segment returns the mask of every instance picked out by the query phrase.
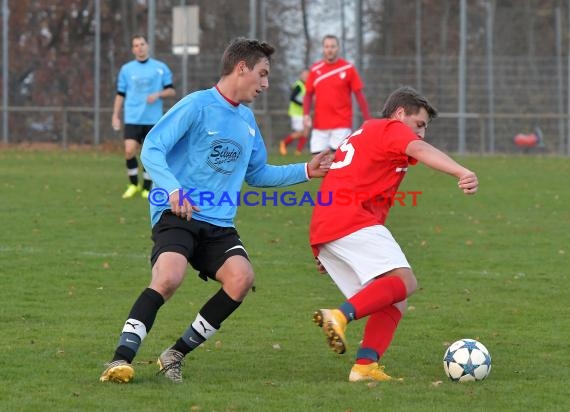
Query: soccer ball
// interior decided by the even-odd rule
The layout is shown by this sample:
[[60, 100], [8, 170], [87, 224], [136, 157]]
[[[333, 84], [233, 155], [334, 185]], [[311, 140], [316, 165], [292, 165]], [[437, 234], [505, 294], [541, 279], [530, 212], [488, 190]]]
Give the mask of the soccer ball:
[[491, 355], [485, 346], [476, 340], [470, 339], [462, 339], [455, 342], [448, 347], [443, 358], [443, 364], [446, 375], [453, 381], [458, 382], [477, 381], [485, 379], [490, 373], [491, 369]]

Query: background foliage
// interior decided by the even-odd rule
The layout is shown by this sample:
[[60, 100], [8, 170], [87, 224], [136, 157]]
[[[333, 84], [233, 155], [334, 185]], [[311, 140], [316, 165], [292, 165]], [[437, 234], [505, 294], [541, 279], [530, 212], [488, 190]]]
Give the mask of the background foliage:
[[[273, 66], [270, 91], [255, 103], [268, 144], [273, 145], [290, 129], [286, 111], [290, 84], [302, 68], [320, 58], [320, 41], [323, 35], [333, 33], [343, 39], [343, 55], [351, 61], [362, 61], [361, 72], [366, 84], [365, 92], [373, 112], [379, 110], [388, 93], [402, 83], [418, 87], [442, 112], [453, 113], [458, 110], [459, 1], [453, 0], [363, 0], [361, 21], [355, 21], [355, 0], [257, 0], [255, 27], [250, 24], [250, 0], [225, 0], [201, 1], [187, 0], [186, 4], [200, 6], [200, 54], [189, 58], [187, 75], [189, 91], [209, 87], [218, 79], [220, 55], [227, 44], [235, 36], [249, 36], [252, 31], [279, 47]], [[467, 5], [467, 113], [488, 113], [486, 19], [489, 3], [493, 14], [493, 43], [495, 96], [496, 126], [498, 152], [514, 152], [512, 137], [519, 132], [530, 133], [539, 125], [544, 132], [548, 152], [562, 152], [559, 136], [564, 136], [565, 125], [549, 115], [567, 113], [568, 2], [557, 0], [468, 0]], [[9, 27], [9, 106], [92, 107], [94, 100], [94, 0], [11, 0]], [[121, 65], [131, 59], [130, 36], [147, 30], [147, 2], [143, 0], [102, 0], [101, 35], [101, 106], [110, 109], [115, 91], [115, 77]], [[10, 113], [11, 141], [62, 141], [62, 114], [39, 112], [35, 113]], [[174, 71], [176, 85], [181, 97], [181, 59], [171, 53], [172, 7], [180, 5], [180, 0], [156, 1], [155, 56], [167, 62]], [[93, 115], [88, 113], [69, 113], [69, 140], [78, 143], [92, 143]], [[457, 119], [445, 118], [433, 126], [432, 141], [440, 147], [449, 150], [457, 150]], [[488, 132], [486, 121], [469, 118], [467, 125], [469, 151], [485, 151]], [[110, 129], [109, 113], [104, 113], [100, 120], [104, 139], [116, 140], [120, 137]], [[357, 32], [363, 32], [362, 56], [356, 56]], [[564, 96], [562, 106], [556, 96]], [[416, 31], [422, 32], [417, 42]]]

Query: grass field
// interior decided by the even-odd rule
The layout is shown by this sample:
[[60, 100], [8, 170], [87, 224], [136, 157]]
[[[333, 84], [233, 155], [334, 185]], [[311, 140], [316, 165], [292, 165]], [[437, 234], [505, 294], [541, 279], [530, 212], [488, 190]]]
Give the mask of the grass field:
[[[423, 191], [416, 206], [395, 206], [387, 223], [412, 263], [420, 285], [384, 359], [388, 373], [406, 378], [404, 382], [371, 385], [346, 382], [364, 322], [355, 322], [348, 328], [349, 352], [339, 357], [327, 348], [320, 330], [310, 322], [314, 309], [337, 306], [343, 298], [327, 277], [316, 273], [306, 237], [311, 207], [241, 207], [236, 223], [257, 273], [256, 290], [210, 342], [189, 355], [184, 369], [185, 383], [176, 386], [156, 375], [155, 357], [181, 334], [205, 300], [219, 288], [214, 282], [204, 283], [191, 272], [174, 298], [163, 307], [136, 360], [136, 379], [129, 385], [101, 384], [97, 379], [113, 351], [130, 306], [149, 281], [148, 255], [151, 247], [147, 202], [139, 198], [127, 202], [119, 199], [126, 182], [121, 156], [115, 154], [68, 152], [29, 152], [3, 149], [0, 153], [0, 209], [2, 224], [0, 239], [0, 360], [0, 410], [5, 411], [355, 411], [543, 411], [570, 410], [567, 382], [570, 378], [570, 282], [568, 264], [570, 253], [570, 159], [549, 157], [469, 157], [461, 160], [480, 175], [480, 191], [475, 197], [462, 196], [453, 179], [420, 166], [412, 168], [401, 190]], [[463, 337], [477, 338], [487, 346], [493, 358], [493, 369], [488, 380], [472, 384], [453, 384], [443, 374], [442, 357], [448, 343]], [[318, 181], [295, 187], [299, 190], [317, 190]]]

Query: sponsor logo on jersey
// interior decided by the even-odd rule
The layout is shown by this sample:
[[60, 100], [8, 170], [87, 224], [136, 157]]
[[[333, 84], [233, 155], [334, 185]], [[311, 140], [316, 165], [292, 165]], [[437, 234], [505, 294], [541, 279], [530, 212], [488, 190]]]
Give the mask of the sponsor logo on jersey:
[[227, 139], [217, 140], [211, 142], [211, 150], [208, 159], [207, 164], [219, 173], [226, 174], [231, 174], [235, 168], [235, 166], [241, 155], [242, 151], [242, 147], [235, 141]]

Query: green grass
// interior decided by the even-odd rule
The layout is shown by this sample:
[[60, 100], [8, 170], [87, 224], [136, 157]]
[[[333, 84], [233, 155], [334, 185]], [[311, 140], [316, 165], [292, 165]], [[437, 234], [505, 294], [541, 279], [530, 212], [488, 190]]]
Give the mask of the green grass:
[[[328, 278], [316, 272], [306, 237], [311, 207], [241, 207], [236, 222], [250, 255], [257, 275], [256, 289], [213, 339], [187, 357], [184, 384], [173, 385], [156, 376], [155, 356], [182, 333], [206, 299], [219, 288], [213, 281], [205, 283], [191, 272], [175, 297], [163, 307], [136, 360], [136, 379], [129, 386], [98, 383], [103, 364], [110, 358], [131, 305], [149, 280], [150, 229], [147, 204], [142, 199], [120, 200], [126, 182], [122, 157], [116, 154], [65, 152], [28, 152], [4, 149], [0, 154], [0, 211], [2, 218], [0, 241], [0, 326], [0, 411], [77, 411], [122, 410], [151, 411], [329, 411], [568, 410], [568, 350], [570, 338], [570, 284], [568, 264], [570, 253], [570, 163], [566, 157], [470, 157], [462, 159], [480, 177], [480, 191], [475, 197], [462, 196], [453, 179], [420, 166], [412, 168], [401, 190], [422, 190], [417, 206], [394, 206], [387, 223], [407, 255], [420, 282], [420, 289], [410, 300], [411, 310], [406, 314], [384, 359], [389, 374], [406, 377], [404, 383], [348, 384], [347, 377], [364, 322], [354, 322], [348, 330], [349, 350], [345, 356], [334, 355], [326, 346], [320, 331], [310, 321], [314, 309], [339, 305], [343, 298]], [[453, 384], [444, 375], [441, 360], [447, 344], [462, 337], [478, 338], [491, 350], [494, 370], [486, 381], [470, 384]], [[318, 181], [295, 187], [299, 190], [317, 190]]]

